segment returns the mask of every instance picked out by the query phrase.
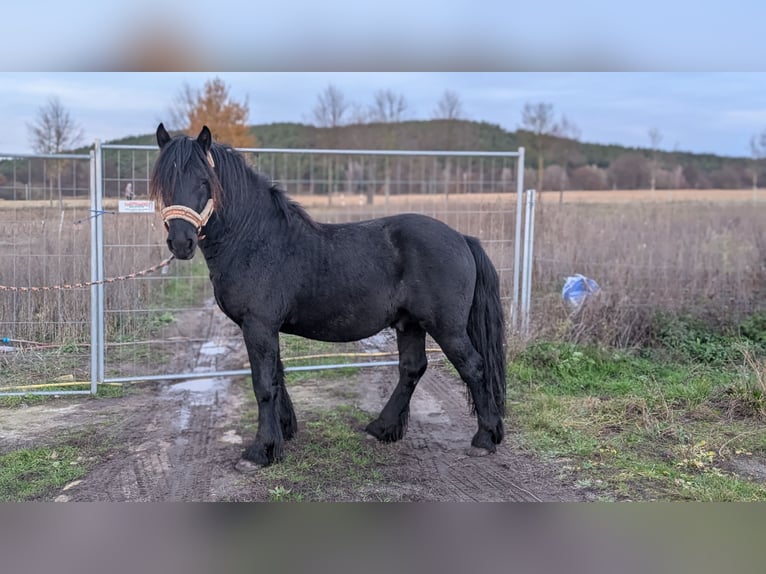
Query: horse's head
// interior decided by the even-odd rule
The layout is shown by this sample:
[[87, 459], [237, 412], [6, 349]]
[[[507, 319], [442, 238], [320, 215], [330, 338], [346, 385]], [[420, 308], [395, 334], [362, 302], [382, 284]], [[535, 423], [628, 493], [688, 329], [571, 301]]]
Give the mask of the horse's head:
[[196, 139], [183, 136], [171, 137], [160, 122], [156, 134], [160, 154], [155, 165], [151, 182], [151, 195], [163, 204], [162, 217], [168, 232], [167, 245], [177, 259], [191, 259], [194, 254], [198, 241], [204, 237], [204, 228], [213, 212], [215, 202], [216, 190], [221, 188], [214, 170], [214, 164], [211, 152], [212, 138], [209, 128], [205, 125]]

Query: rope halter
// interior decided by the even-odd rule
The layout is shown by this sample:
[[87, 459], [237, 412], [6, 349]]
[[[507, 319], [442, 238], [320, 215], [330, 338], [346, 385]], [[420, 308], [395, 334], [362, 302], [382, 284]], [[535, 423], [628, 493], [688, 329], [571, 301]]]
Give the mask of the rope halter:
[[[181, 219], [192, 224], [195, 228], [199, 239], [205, 238], [201, 233], [202, 228], [206, 225], [213, 213], [214, 209], [214, 202], [211, 197], [206, 203], [202, 211], [198, 213], [191, 208], [181, 205], [171, 205], [161, 210], [161, 216], [165, 225], [166, 229], [169, 229], [169, 221], [172, 219]], [[213, 169], [215, 166], [211, 153], [207, 152], [207, 161]]]
[[197, 213], [196, 211], [186, 206], [178, 205], [172, 205], [161, 210], [161, 215], [166, 228], [169, 228], [169, 221], [172, 219], [182, 219], [192, 224], [195, 228], [198, 235], [202, 239], [201, 232], [202, 228], [207, 224], [214, 210], [214, 203], [211, 197], [207, 202], [201, 213]]

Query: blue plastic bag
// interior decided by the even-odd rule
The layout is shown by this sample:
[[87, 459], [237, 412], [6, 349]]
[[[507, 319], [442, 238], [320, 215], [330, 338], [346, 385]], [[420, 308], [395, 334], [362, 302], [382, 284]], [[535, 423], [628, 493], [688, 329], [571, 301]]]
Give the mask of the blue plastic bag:
[[562, 291], [562, 297], [566, 305], [573, 311], [578, 310], [587, 298], [600, 292], [600, 288], [596, 281], [579, 274], [577, 274], [566, 278]]

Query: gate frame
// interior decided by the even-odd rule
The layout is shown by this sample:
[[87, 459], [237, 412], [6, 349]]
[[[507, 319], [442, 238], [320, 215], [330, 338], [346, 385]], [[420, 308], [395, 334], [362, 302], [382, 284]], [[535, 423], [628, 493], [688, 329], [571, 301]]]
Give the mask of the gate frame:
[[[511, 330], [518, 333], [520, 320], [522, 326], [528, 325], [529, 306], [521, 304], [523, 287], [526, 287], [532, 262], [525, 266], [523, 278], [521, 271], [522, 214], [524, 191], [525, 147], [519, 147], [517, 151], [501, 152], [481, 151], [379, 150], [272, 148], [236, 148], [239, 152], [252, 153], [256, 155], [272, 153], [286, 154], [359, 156], [482, 157], [516, 158], [516, 222], [514, 248], [513, 290], [510, 310]], [[105, 333], [104, 284], [100, 283], [91, 287], [92, 304], [91, 365], [91, 393], [95, 394], [100, 383], [122, 383], [142, 381], [158, 381], [218, 377], [247, 376], [252, 373], [249, 369], [202, 372], [176, 373], [172, 374], [116, 377], [105, 377], [105, 360], [106, 346]], [[157, 151], [156, 146], [140, 145], [102, 144], [96, 139], [91, 156], [93, 161], [92, 206], [94, 213], [91, 224], [93, 242], [92, 257], [92, 280], [103, 281], [103, 227], [101, 221], [103, 190], [103, 150]], [[361, 368], [399, 365], [397, 361], [372, 361], [368, 362], [285, 367], [283, 371], [288, 372], [345, 368]]]

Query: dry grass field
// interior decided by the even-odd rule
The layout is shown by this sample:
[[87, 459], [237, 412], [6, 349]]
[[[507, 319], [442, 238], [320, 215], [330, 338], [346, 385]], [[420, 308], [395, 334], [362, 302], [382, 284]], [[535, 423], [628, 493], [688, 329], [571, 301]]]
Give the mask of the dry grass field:
[[[642, 203], [665, 202], [766, 202], [766, 189], [680, 189], [664, 190], [622, 190], [594, 191], [568, 190], [563, 193], [563, 203]], [[487, 193], [453, 194], [433, 193], [435, 194], [409, 194], [384, 196], [379, 194], [374, 197], [373, 206], [378, 207], [390, 206], [393, 210], [412, 205], [416, 206], [481, 204], [485, 205], [515, 203], [516, 197], [515, 193]], [[350, 207], [367, 205], [368, 200], [366, 195], [334, 194], [331, 200], [325, 195], [308, 195], [303, 194], [291, 196], [297, 201], [308, 208], [325, 206]], [[546, 191], [537, 196], [547, 203], [559, 203], [560, 191]]]
[[[766, 244], [762, 223], [766, 214], [766, 199], [750, 190], [689, 190], [669, 192], [567, 192], [559, 205], [557, 192], [545, 192], [537, 210], [532, 308], [534, 336], [565, 336], [625, 346], [640, 344], [652, 314], [659, 311], [684, 312], [722, 323], [758, 309], [764, 299]], [[46, 201], [0, 201], [0, 285], [25, 287], [87, 281], [90, 277], [90, 213], [87, 199], [67, 199], [62, 210]], [[509, 307], [512, 287], [516, 199], [515, 194], [376, 196], [371, 206], [363, 196], [322, 196], [295, 196], [317, 220], [328, 222], [353, 221], [411, 210], [434, 216], [465, 233], [480, 237], [500, 272], [503, 296]], [[204, 264], [199, 257], [192, 262], [173, 262], [169, 273], [106, 286], [107, 337], [115, 363], [132, 364], [140, 354], [144, 372], [152, 372], [165, 354], [152, 355], [154, 349], [140, 343], [173, 322], [174, 313], [201, 305], [211, 294]], [[84, 358], [90, 334], [90, 297], [88, 289], [31, 293], [0, 292], [0, 336], [61, 348], [78, 349]], [[159, 214], [118, 214], [116, 199], [104, 201], [105, 276], [123, 275], [154, 265], [167, 256]], [[603, 290], [599, 303], [573, 321], [559, 298], [565, 276], [580, 272], [597, 280]]]

